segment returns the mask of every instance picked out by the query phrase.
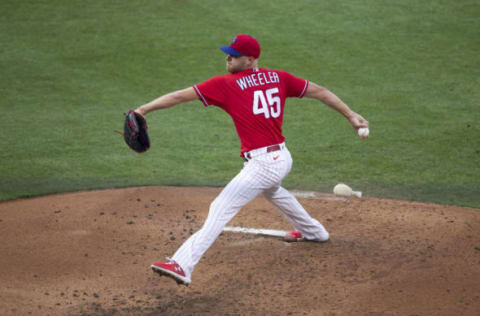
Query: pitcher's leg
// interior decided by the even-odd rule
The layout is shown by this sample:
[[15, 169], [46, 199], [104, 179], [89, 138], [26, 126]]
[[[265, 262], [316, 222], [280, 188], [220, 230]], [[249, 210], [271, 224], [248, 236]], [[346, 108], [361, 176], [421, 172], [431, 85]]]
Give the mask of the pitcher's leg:
[[282, 187], [278, 187], [264, 192], [264, 196], [274, 205], [278, 208], [287, 219], [295, 228], [298, 231], [308, 240], [312, 240], [325, 241], [329, 239], [329, 233], [320, 222], [310, 216], [294, 196], [287, 190]]
[[185, 241], [183, 245], [179, 248], [172, 258], [176, 262], [182, 267], [189, 279], [193, 271], [194, 267], [199, 261], [202, 256], [210, 247], [223, 230], [224, 226], [232, 219], [243, 206], [258, 196], [261, 190], [244, 175], [243, 169], [222, 191], [218, 197], [211, 203], [208, 216], [202, 228]]

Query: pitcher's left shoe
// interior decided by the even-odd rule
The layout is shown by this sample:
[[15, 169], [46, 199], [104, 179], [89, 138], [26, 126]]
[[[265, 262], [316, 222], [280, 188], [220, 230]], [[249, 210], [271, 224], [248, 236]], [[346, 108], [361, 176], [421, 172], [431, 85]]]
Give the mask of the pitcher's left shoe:
[[169, 277], [174, 279], [178, 284], [182, 284], [187, 286], [191, 283], [190, 279], [186, 277], [184, 270], [173, 260], [167, 258], [168, 262], [156, 262], [151, 265], [152, 270], [160, 275]]

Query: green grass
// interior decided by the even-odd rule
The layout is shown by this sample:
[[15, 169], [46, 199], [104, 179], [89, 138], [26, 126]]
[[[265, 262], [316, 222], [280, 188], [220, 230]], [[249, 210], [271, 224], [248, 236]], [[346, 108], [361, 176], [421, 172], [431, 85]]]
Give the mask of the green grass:
[[122, 129], [123, 113], [164, 93], [192, 85], [224, 71], [224, 55], [217, 47], [228, 43], [236, 33], [247, 32], [258, 38], [262, 46], [261, 66], [284, 69], [329, 88], [371, 122], [371, 137], [365, 142], [355, 135], [347, 122], [335, 112], [311, 100], [290, 99], [287, 103], [284, 132], [294, 159], [294, 168], [283, 184], [289, 188], [330, 191], [337, 182], [345, 182], [369, 196], [386, 197], [469, 206], [480, 208], [480, 112], [478, 107], [480, 79], [480, 4], [476, 1], [351, 0], [347, 1], [64, 1], [3, 1], [0, 19], [0, 47], [2, 130], [0, 160], [0, 200], [60, 192], [140, 185], [225, 185], [241, 168], [242, 163], [238, 156], [239, 144], [230, 118], [218, 108], [205, 108], [198, 101], [149, 115], [148, 119], [152, 141], [152, 150], [140, 156], [129, 150], [115, 130]]

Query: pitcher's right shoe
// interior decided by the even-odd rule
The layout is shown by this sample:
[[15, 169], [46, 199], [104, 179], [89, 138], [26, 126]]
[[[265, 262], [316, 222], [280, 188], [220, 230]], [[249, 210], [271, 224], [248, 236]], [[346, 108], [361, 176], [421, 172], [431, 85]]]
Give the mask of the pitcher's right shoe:
[[297, 231], [293, 231], [288, 233], [284, 235], [284, 241], [289, 242], [294, 242], [301, 241], [305, 240], [305, 239], [301, 233]]
[[305, 239], [303, 235], [299, 232], [297, 231], [293, 231], [288, 233], [284, 235], [284, 241], [289, 242], [308, 241], [321, 242], [325, 242], [329, 240], [329, 235], [326, 231], [326, 234], [323, 239], [315, 240], [309, 240]]
[[173, 260], [167, 258], [168, 262], [164, 263], [165, 262], [156, 262], [151, 265], [152, 270], [160, 275], [169, 277], [175, 280], [178, 284], [182, 284], [187, 286], [191, 283], [190, 279], [186, 277], [185, 273], [181, 267]]

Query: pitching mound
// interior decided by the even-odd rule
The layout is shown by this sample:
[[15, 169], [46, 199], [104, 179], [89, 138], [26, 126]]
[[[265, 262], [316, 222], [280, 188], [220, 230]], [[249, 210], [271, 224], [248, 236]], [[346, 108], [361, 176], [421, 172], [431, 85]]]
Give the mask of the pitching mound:
[[[331, 233], [331, 241], [326, 243], [286, 243], [278, 238], [227, 232], [221, 235], [195, 268], [190, 287], [179, 286], [172, 280], [153, 273], [149, 267], [151, 263], [172, 255], [185, 239], [201, 227], [207, 215], [209, 205], [221, 189], [214, 188], [144, 187], [57, 195], [0, 203], [0, 315], [125, 315], [188, 315], [192, 314], [253, 315], [478, 315], [480, 308], [480, 211], [474, 209], [368, 198], [336, 199], [329, 195], [305, 196], [298, 199], [313, 216], [320, 220]], [[289, 223], [264, 198], [258, 198], [241, 210], [229, 226], [291, 230]]]

